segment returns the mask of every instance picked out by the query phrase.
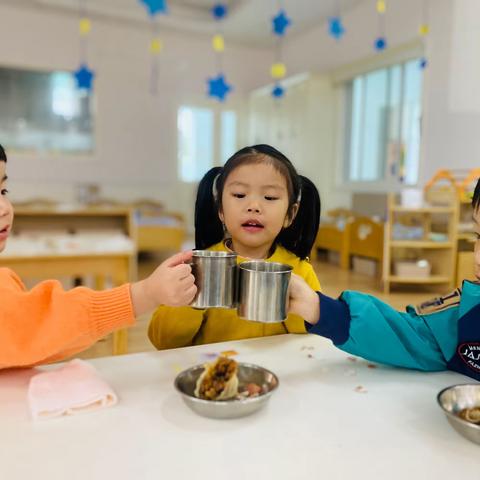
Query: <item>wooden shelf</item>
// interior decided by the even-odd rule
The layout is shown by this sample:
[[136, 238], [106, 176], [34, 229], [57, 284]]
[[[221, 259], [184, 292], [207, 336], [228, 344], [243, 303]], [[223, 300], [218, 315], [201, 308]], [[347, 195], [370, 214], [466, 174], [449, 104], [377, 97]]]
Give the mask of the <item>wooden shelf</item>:
[[15, 208], [15, 214], [23, 216], [46, 217], [62, 217], [67, 216], [90, 217], [102, 217], [123, 216], [123, 217], [131, 215], [133, 210], [127, 207], [84, 207], [73, 205], [67, 205], [67, 206], [56, 208], [42, 208], [24, 207], [20, 206]]
[[465, 240], [471, 242], [475, 242], [476, 240], [476, 235], [473, 233], [460, 233], [457, 235], [457, 239], [460, 240]]
[[[399, 205], [399, 194], [390, 194], [388, 202], [388, 214], [386, 226], [383, 271], [384, 292], [389, 294], [391, 285], [396, 284], [411, 285], [412, 292], [420, 285], [438, 285], [439, 292], [448, 285], [453, 288], [455, 280], [456, 257], [458, 240], [459, 206], [456, 195], [452, 192], [450, 204], [444, 204], [446, 197], [443, 191], [437, 192], [425, 191], [423, 204], [418, 208]], [[417, 275], [402, 276], [396, 275], [395, 265], [399, 262], [414, 262], [420, 260], [426, 260], [431, 267], [431, 274], [427, 277], [421, 276], [421, 271]], [[423, 239], [411, 240], [394, 240], [392, 236], [397, 222], [407, 227], [421, 227], [423, 231]], [[431, 241], [434, 233], [442, 233], [443, 241]]]
[[442, 242], [424, 241], [420, 240], [416, 241], [406, 240], [392, 240], [390, 243], [391, 247], [396, 248], [413, 248], [436, 249], [448, 249], [453, 247], [453, 242]]
[[445, 276], [435, 275], [424, 278], [420, 277], [402, 277], [393, 275], [388, 277], [388, 280], [393, 283], [418, 284], [437, 284], [450, 283], [452, 278]]
[[423, 213], [441, 213], [450, 214], [455, 212], [455, 208], [446, 206], [432, 206], [428, 207], [426, 206], [418, 208], [401, 206], [402, 205], [396, 205], [391, 207], [390, 211], [396, 213], [396, 212], [403, 213], [412, 213], [416, 214]]

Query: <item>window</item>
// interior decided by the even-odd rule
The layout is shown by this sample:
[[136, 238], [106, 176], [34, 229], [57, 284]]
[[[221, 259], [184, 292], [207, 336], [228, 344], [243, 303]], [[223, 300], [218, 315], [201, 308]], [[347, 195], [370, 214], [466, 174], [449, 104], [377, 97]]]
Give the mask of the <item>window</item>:
[[405, 63], [373, 71], [356, 77], [346, 85], [347, 102], [346, 159], [345, 180], [352, 182], [373, 182], [395, 180], [405, 184], [415, 184], [418, 179], [420, 148], [420, 135], [422, 72], [417, 59]]
[[237, 135], [237, 117], [235, 111], [221, 111], [213, 108], [190, 106], [181, 106], [178, 111], [177, 123], [178, 133], [178, 156], [179, 176], [182, 181], [189, 182], [198, 182], [210, 168], [217, 164], [222, 164], [236, 151]]
[[0, 68], [0, 137], [9, 150], [57, 153], [77, 153], [91, 152], [94, 147], [93, 125], [91, 104], [92, 100], [90, 95], [78, 91], [72, 74], [68, 72], [42, 72], [4, 68]]
[[226, 162], [226, 160], [236, 152], [237, 148], [236, 141], [236, 137], [237, 125], [236, 116], [235, 112], [231, 111], [224, 111], [221, 115], [221, 155], [222, 163]]

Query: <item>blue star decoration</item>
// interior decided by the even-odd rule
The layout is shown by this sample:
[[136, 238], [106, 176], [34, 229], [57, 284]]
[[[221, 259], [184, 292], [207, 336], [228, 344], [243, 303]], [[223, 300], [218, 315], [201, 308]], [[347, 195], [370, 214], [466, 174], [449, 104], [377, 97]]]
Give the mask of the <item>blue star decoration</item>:
[[166, 0], [139, 0], [147, 9], [150, 16], [154, 16], [159, 13], [167, 13], [167, 7]]
[[329, 20], [329, 35], [338, 40], [342, 38], [345, 33], [345, 29], [342, 23], [342, 19], [339, 17], [331, 17]]
[[283, 98], [285, 94], [285, 89], [280, 85], [278, 84], [272, 89], [271, 96], [277, 99]]
[[289, 27], [292, 23], [290, 19], [287, 16], [284, 10], [280, 10], [278, 14], [274, 17], [272, 21], [273, 25], [273, 33], [279, 36], [284, 36], [286, 32], [287, 27]]
[[223, 102], [226, 98], [227, 94], [232, 90], [232, 86], [227, 83], [224, 74], [220, 74], [216, 77], [210, 78], [208, 80], [208, 96], [213, 98], [217, 98], [218, 100]]
[[386, 49], [387, 47], [387, 41], [385, 37], [378, 37], [375, 41], [374, 46], [377, 51], [382, 51]]
[[79, 69], [74, 72], [74, 76], [76, 80], [78, 88], [84, 90], [91, 91], [93, 88], [93, 81], [96, 74], [91, 70], [90, 70], [86, 64], [81, 64]]
[[220, 20], [224, 19], [227, 15], [228, 13], [228, 9], [226, 5], [224, 4], [220, 4], [220, 3], [215, 5], [212, 9], [212, 14], [215, 19], [216, 20]]
[[420, 61], [420, 67], [422, 70], [426, 68], [428, 66], [428, 62], [427, 58], [423, 57], [422, 57]]

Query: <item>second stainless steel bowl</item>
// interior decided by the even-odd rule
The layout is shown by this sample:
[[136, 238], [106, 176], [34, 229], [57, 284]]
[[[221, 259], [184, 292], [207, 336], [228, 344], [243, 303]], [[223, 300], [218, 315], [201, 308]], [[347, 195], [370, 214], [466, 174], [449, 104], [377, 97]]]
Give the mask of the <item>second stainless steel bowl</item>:
[[459, 416], [459, 412], [466, 408], [480, 407], [480, 384], [459, 384], [444, 389], [437, 395], [437, 402], [442, 409], [451, 425], [458, 433], [474, 443], [480, 444], [480, 425], [468, 422]]

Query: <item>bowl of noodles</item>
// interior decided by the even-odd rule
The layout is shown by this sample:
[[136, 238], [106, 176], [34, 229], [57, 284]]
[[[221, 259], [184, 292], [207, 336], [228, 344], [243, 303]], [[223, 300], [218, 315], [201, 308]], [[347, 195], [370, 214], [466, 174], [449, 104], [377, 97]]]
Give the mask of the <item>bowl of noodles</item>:
[[279, 383], [277, 376], [272, 372], [258, 365], [237, 362], [231, 358], [219, 356], [214, 362], [203, 365], [197, 365], [179, 373], [175, 380], [174, 385], [186, 405], [197, 414], [205, 417], [219, 419], [227, 419], [243, 417], [252, 414], [264, 407], [278, 387]]

